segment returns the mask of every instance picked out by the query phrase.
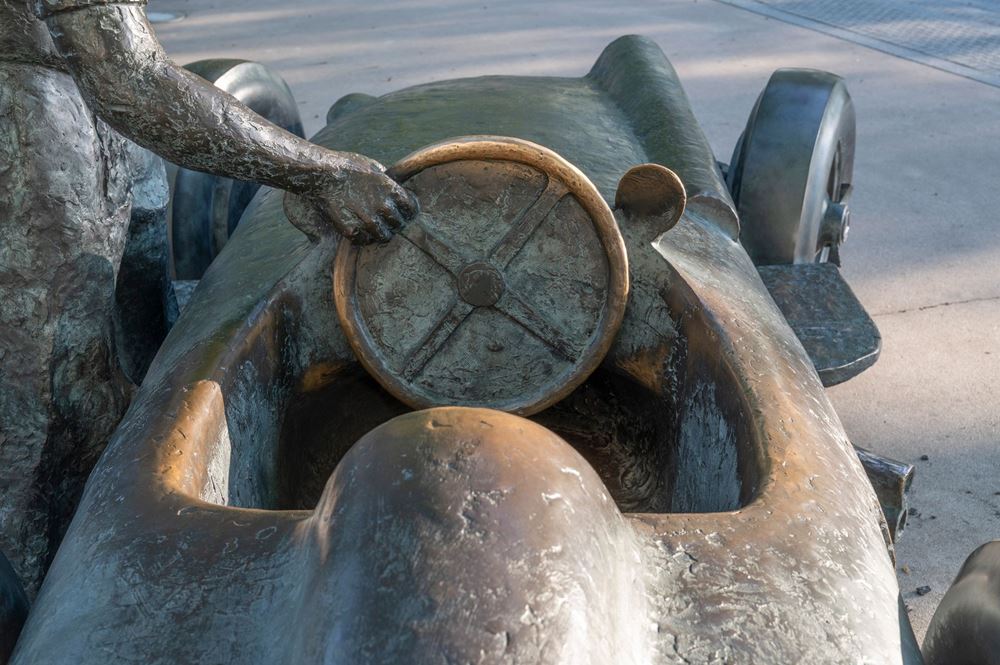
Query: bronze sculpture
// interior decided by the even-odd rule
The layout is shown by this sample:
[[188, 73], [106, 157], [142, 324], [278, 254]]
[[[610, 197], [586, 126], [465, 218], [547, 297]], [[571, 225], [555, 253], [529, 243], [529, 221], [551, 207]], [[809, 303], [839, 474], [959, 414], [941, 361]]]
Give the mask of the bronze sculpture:
[[165, 279], [163, 221], [166, 194], [162, 165], [122, 138], [129, 138], [180, 164], [281, 187], [302, 196], [328, 226], [361, 242], [383, 240], [415, 210], [411, 197], [368, 158], [325, 150], [268, 123], [234, 99], [169, 61], [156, 41], [139, 0], [1, 0], [0, 5], [0, 115], [5, 123], [0, 140], [0, 321], [0, 492], [0, 550], [8, 552], [30, 595], [34, 595], [74, 507], [85, 478], [122, 414], [166, 330], [160, 304]]
[[[629, 36], [610, 44], [589, 74], [579, 79], [496, 77], [429, 84], [376, 99], [353, 95], [335, 105], [316, 143], [406, 165], [406, 155], [457, 136], [500, 134], [539, 144], [575, 165], [610, 207], [627, 251], [630, 289], [621, 325], [598, 367], [566, 397], [526, 419], [492, 410], [444, 407], [413, 413], [367, 373], [339, 313], [331, 273], [344, 249], [300, 200], [261, 191], [170, 335], [91, 480], [18, 644], [13, 662], [104, 662], [106, 654], [146, 662], [542, 662], [918, 663], [920, 657], [900, 604], [889, 551], [892, 541], [873, 491], [825, 393], [816, 366], [770, 293], [790, 309], [810, 286], [794, 266], [773, 266], [767, 287], [741, 243], [738, 210], [752, 210], [753, 201], [734, 199], [669, 63], [653, 43]], [[833, 381], [846, 379], [878, 354], [878, 334], [845, 286], [831, 308], [846, 312], [853, 327], [810, 341]], [[828, 106], [838, 79], [810, 74], [823, 108], [841, 120], [844, 107]], [[444, 178], [421, 195], [431, 214], [450, 190]], [[485, 310], [501, 290], [488, 285], [463, 302]], [[559, 272], [555, 260], [533, 260], [526, 268], [548, 280]], [[496, 352], [482, 335], [472, 348], [479, 359]], [[822, 320], [820, 298], [798, 320]], [[375, 279], [357, 292], [378, 303]], [[440, 224], [467, 222], [458, 206]], [[578, 258], [580, 275], [594, 275], [594, 263]], [[517, 190], [496, 191], [498, 211]], [[518, 209], [531, 211], [533, 194]]]

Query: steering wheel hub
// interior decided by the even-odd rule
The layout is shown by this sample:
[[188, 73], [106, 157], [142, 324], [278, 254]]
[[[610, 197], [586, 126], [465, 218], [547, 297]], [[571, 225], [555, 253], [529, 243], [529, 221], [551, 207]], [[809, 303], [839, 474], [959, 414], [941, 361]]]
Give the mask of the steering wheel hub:
[[506, 285], [502, 274], [493, 266], [484, 262], [475, 262], [463, 268], [457, 277], [457, 290], [460, 297], [468, 304], [479, 307], [487, 307], [492, 306], [498, 302], [506, 289]]

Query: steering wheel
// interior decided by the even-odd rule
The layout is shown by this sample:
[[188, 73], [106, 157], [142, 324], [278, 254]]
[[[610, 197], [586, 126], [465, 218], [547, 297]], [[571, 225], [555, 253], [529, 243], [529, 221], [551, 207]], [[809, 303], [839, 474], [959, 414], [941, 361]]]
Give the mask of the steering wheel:
[[487, 407], [523, 415], [535, 414], [568, 394], [597, 368], [613, 341], [624, 315], [628, 289], [628, 268], [625, 246], [612, 212], [592, 182], [569, 162], [545, 147], [517, 138], [472, 136], [449, 140], [416, 151], [391, 168], [389, 173], [418, 196], [422, 211], [387, 244], [360, 246], [341, 242], [334, 263], [334, 296], [342, 328], [358, 359], [387, 391], [414, 408], [448, 405]]

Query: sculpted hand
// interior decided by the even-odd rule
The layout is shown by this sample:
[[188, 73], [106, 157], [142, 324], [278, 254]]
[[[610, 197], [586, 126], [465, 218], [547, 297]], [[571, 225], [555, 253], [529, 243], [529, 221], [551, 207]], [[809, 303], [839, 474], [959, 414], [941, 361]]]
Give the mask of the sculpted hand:
[[385, 174], [385, 169], [378, 162], [359, 155], [345, 155], [340, 152], [337, 166], [320, 175], [317, 186], [303, 195], [317, 210], [327, 223], [332, 225], [340, 234], [356, 243], [385, 242], [389, 240], [393, 231], [399, 228], [417, 212], [418, 206], [414, 196]]

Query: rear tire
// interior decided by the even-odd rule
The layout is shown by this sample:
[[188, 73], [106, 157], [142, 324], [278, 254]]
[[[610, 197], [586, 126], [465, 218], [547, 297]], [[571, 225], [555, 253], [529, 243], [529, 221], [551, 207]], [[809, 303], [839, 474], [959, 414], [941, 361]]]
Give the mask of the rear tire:
[[736, 145], [727, 176], [727, 182], [737, 207], [741, 225], [741, 242], [756, 265], [826, 262], [839, 263], [839, 250], [849, 227], [848, 200], [851, 192], [856, 130], [853, 104], [842, 79], [831, 73], [804, 69], [781, 69], [774, 73], [753, 108], [744, 131]]
[[955, 580], [940, 602], [927, 629], [923, 644], [923, 654], [927, 665], [1000, 665], [1000, 539], [981, 546], [968, 557]]

